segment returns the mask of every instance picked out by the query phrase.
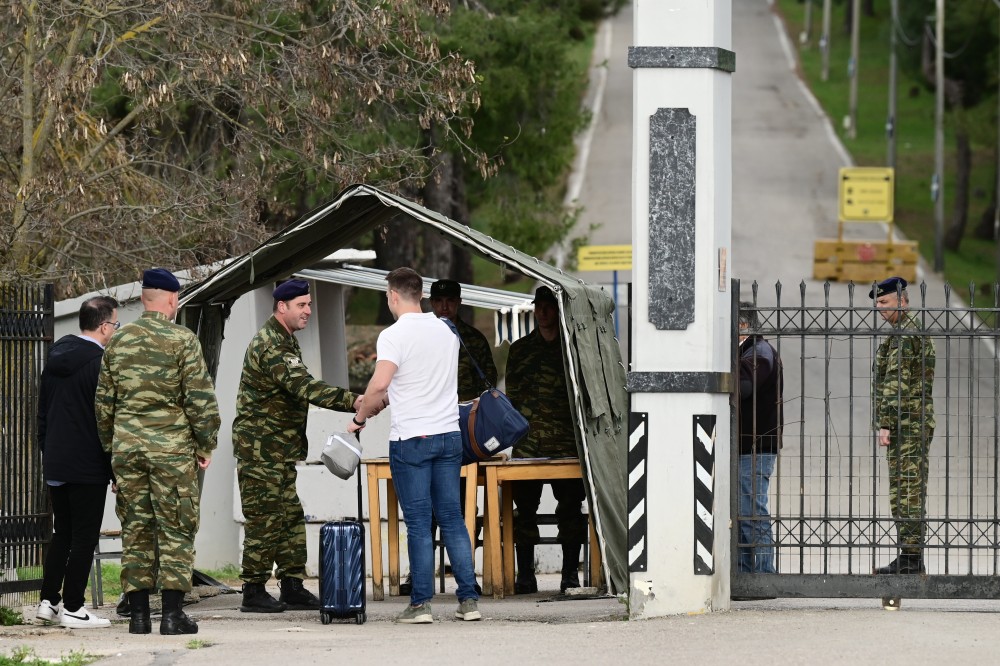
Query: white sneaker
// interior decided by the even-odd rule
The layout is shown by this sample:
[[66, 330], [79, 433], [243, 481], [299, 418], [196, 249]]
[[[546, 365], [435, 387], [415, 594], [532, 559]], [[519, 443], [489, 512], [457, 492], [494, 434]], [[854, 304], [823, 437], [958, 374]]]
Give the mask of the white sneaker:
[[59, 614], [59, 625], [63, 627], [78, 629], [101, 628], [111, 626], [110, 620], [87, 612], [83, 606], [76, 611], [71, 612], [63, 608]]
[[43, 599], [40, 603], [36, 611], [36, 619], [40, 620], [46, 623], [53, 623], [58, 622], [58, 616], [62, 609], [61, 602], [53, 606], [49, 601]]

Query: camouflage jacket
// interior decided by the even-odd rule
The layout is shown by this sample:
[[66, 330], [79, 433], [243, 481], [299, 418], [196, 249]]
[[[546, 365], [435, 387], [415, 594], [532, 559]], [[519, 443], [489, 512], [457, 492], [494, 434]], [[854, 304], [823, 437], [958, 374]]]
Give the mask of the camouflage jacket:
[[308, 449], [306, 430], [309, 404], [339, 411], [352, 411], [357, 396], [350, 391], [332, 386], [312, 376], [302, 362], [301, 350], [295, 337], [272, 316], [251, 341], [246, 352], [237, 399], [237, 414], [233, 426], [234, 456], [241, 460], [260, 460], [272, 462], [293, 462], [305, 459]]
[[[873, 419], [875, 427], [889, 429], [908, 428], [922, 424], [933, 429], [935, 425], [932, 394], [935, 364], [935, 348], [932, 340], [927, 337], [901, 334], [887, 336], [879, 345], [873, 367]], [[914, 317], [908, 313], [903, 315], [897, 330], [911, 329], [920, 331], [920, 325]]]
[[476, 328], [458, 319], [456, 326], [468, 351], [460, 346], [458, 364], [458, 401], [467, 401], [478, 397], [487, 388], [473, 365], [470, 353], [492, 386], [496, 386], [497, 378], [497, 371], [493, 358], [491, 346], [484, 335]]
[[530, 423], [530, 432], [515, 447], [514, 453], [515, 457], [577, 457], [578, 453], [564, 367], [563, 351], [560, 338], [547, 343], [537, 329], [511, 345], [507, 363], [506, 380], [507, 393], [513, 404]]
[[139, 319], [125, 326], [112, 337], [104, 352], [95, 399], [98, 433], [105, 451], [115, 454], [139, 451], [198, 455], [207, 458], [216, 447], [220, 420], [212, 379], [208, 371], [198, 339], [189, 329], [170, 321], [159, 312], [144, 312]]

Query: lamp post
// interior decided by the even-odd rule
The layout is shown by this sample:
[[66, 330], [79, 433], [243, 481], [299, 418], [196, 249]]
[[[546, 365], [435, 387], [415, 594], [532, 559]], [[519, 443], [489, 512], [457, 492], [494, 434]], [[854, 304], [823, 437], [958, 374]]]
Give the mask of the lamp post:
[[823, 9], [822, 34], [820, 39], [821, 61], [821, 78], [824, 82], [828, 80], [829, 74], [830, 29], [831, 19], [831, 6], [832, 0], [824, 0]]
[[849, 89], [849, 118], [848, 137], [854, 140], [857, 136], [857, 128], [858, 78], [859, 64], [860, 0], [853, 0], [852, 5], [851, 54], [849, 65], [850, 84]]
[[887, 152], [887, 166], [894, 169], [896, 165], [896, 142], [895, 127], [897, 107], [897, 57], [896, 50], [897, 44], [896, 27], [898, 23], [898, 0], [890, 0], [891, 14], [889, 74], [889, 89], [888, 110], [886, 122]]
[[944, 268], [943, 243], [944, 219], [944, 132], [943, 128], [944, 106], [944, 53], [945, 49], [944, 22], [944, 0], [936, 0], [935, 31], [936, 40], [935, 60], [935, 172], [932, 179], [932, 195], [935, 205], [935, 228], [934, 271], [940, 273]]

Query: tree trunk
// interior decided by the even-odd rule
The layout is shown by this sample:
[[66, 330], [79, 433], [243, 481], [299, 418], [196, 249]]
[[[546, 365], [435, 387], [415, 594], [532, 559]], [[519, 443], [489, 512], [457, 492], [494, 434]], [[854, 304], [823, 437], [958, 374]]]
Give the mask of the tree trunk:
[[866, 17], [875, 17], [874, 0], [863, 0], [862, 7], [862, 15]]
[[958, 251], [964, 233], [968, 218], [969, 187], [972, 157], [972, 150], [967, 132], [959, 125], [956, 129], [956, 173], [953, 218], [944, 238], [944, 246], [951, 251]]
[[[373, 246], [376, 252], [376, 265], [379, 269], [390, 271], [403, 266], [413, 266], [415, 262], [417, 235], [417, 224], [395, 218], [382, 227], [375, 230]], [[388, 309], [386, 298], [381, 298], [376, 324], [383, 325], [393, 324], [394, 318]]]
[[979, 223], [974, 230], [974, 237], [978, 239], [987, 240], [997, 240], [995, 228], [995, 214], [998, 201], [997, 199], [998, 193], [996, 187], [998, 172], [1000, 169], [1000, 149], [995, 153], [993, 181], [994, 185], [991, 189], [991, 201], [989, 205], [982, 213]]
[[[424, 206], [449, 218], [453, 218], [454, 197], [452, 192], [454, 167], [451, 154], [438, 149], [435, 129], [433, 125], [425, 134], [427, 141], [426, 153], [431, 165], [431, 173], [423, 189], [423, 198]], [[423, 260], [420, 269], [421, 274], [439, 279], [451, 277], [452, 245], [448, 238], [432, 227], [424, 227], [420, 233], [423, 247]]]

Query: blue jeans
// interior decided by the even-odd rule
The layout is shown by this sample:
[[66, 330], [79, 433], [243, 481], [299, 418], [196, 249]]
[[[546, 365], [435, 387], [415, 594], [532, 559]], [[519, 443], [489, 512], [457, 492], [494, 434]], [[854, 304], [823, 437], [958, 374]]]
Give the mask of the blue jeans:
[[390, 442], [390, 466], [393, 482], [407, 524], [408, 554], [412, 577], [411, 604], [418, 605], [432, 599], [434, 595], [434, 554], [431, 521], [432, 515], [436, 517], [458, 587], [456, 595], [460, 601], [478, 598], [475, 588], [476, 582], [469, 534], [461, 513], [459, 484], [462, 453], [460, 434], [455, 432]]
[[739, 573], [776, 573], [771, 519], [768, 509], [768, 491], [770, 479], [774, 470], [777, 454], [739, 455], [739, 518], [753, 517], [749, 520], [739, 520], [738, 569]]

